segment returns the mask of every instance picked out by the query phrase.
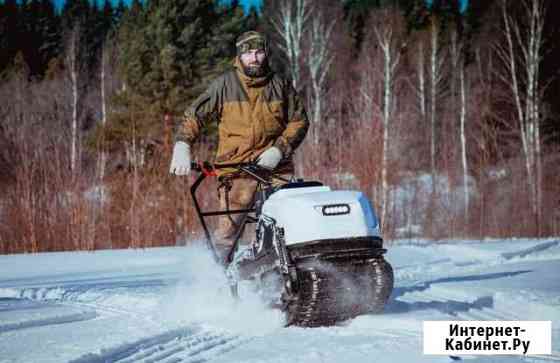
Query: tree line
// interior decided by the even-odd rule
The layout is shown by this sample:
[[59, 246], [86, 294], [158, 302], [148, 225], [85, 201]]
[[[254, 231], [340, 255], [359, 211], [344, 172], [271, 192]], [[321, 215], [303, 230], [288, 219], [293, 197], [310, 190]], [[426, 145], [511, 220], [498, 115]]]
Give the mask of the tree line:
[[[186, 191], [188, 182], [167, 174], [174, 127], [188, 103], [204, 90], [209, 81], [228, 68], [235, 54], [234, 38], [245, 30], [263, 30], [271, 39], [273, 69], [289, 77], [305, 101], [312, 127], [297, 156], [298, 174], [339, 187], [360, 188], [373, 200], [387, 238], [421, 236], [440, 238], [460, 237], [553, 235], [560, 231], [559, 166], [558, 108], [553, 95], [558, 86], [558, 51], [554, 49], [554, 0], [471, 0], [465, 10], [457, 0], [265, 0], [259, 13], [254, 8], [245, 14], [238, 1], [186, 0], [134, 0], [130, 5], [68, 0], [59, 11], [51, 0], [15, 1], [0, 2], [0, 116], [0, 182], [5, 192], [0, 195], [0, 253], [157, 246], [175, 244], [199, 236], [198, 223]], [[195, 150], [198, 159], [210, 159], [216, 143], [215, 124], [209, 126]], [[215, 186], [209, 185], [203, 206], [214, 207]]]

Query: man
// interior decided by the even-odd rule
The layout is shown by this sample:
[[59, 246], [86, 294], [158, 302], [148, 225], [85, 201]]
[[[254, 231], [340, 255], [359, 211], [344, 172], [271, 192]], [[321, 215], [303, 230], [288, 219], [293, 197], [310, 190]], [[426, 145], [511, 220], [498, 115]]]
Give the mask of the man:
[[[189, 174], [191, 159], [191, 146], [208, 120], [217, 118], [219, 142], [215, 160], [216, 164], [225, 163], [256, 162], [258, 165], [284, 175], [293, 173], [292, 154], [302, 142], [307, 132], [309, 124], [303, 105], [290, 83], [271, 71], [268, 64], [269, 48], [265, 36], [258, 32], [250, 31], [239, 36], [236, 42], [237, 55], [234, 64], [234, 69], [227, 72], [213, 81], [205, 92], [197, 98], [187, 111], [177, 133], [170, 169], [171, 174], [184, 175]], [[219, 172], [219, 186], [220, 209], [224, 210], [245, 209], [251, 203], [257, 182], [242, 175], [237, 175], [228, 170]], [[215, 234], [219, 244], [229, 246], [233, 243], [243, 217], [242, 215], [220, 217], [219, 227]]]

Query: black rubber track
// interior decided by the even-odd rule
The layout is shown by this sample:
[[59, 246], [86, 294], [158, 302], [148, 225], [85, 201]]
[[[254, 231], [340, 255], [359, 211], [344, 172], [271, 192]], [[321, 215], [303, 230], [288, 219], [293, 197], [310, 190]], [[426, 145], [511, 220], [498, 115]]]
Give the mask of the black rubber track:
[[285, 300], [288, 325], [311, 327], [328, 326], [363, 314], [378, 313], [382, 311], [393, 289], [393, 271], [390, 265], [380, 256], [374, 258], [355, 260], [342, 259], [334, 261], [309, 261], [304, 264], [298, 264], [298, 286], [295, 295]]

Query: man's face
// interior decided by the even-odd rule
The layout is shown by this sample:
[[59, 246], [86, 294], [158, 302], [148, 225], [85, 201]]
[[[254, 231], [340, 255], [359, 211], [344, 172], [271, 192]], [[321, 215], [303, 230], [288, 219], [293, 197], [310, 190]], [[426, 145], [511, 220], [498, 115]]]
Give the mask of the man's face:
[[264, 75], [265, 70], [266, 52], [262, 49], [253, 49], [245, 52], [240, 55], [240, 60], [246, 75], [252, 77], [258, 77]]

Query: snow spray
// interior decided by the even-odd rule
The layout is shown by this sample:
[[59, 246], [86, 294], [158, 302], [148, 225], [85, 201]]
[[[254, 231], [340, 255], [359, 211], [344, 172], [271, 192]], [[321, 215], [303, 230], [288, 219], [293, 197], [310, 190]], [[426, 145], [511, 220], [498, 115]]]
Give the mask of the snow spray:
[[249, 331], [254, 335], [264, 334], [284, 326], [283, 316], [280, 311], [271, 309], [265, 306], [257, 293], [243, 286], [239, 301], [231, 296], [230, 287], [224, 269], [213, 258], [212, 254], [202, 242], [196, 241], [188, 245], [184, 254], [184, 270], [178, 282], [162, 300], [162, 310], [163, 318], [167, 321], [183, 325], [188, 324], [198, 324], [209, 325], [216, 328], [221, 328], [239, 333], [245, 333]]

